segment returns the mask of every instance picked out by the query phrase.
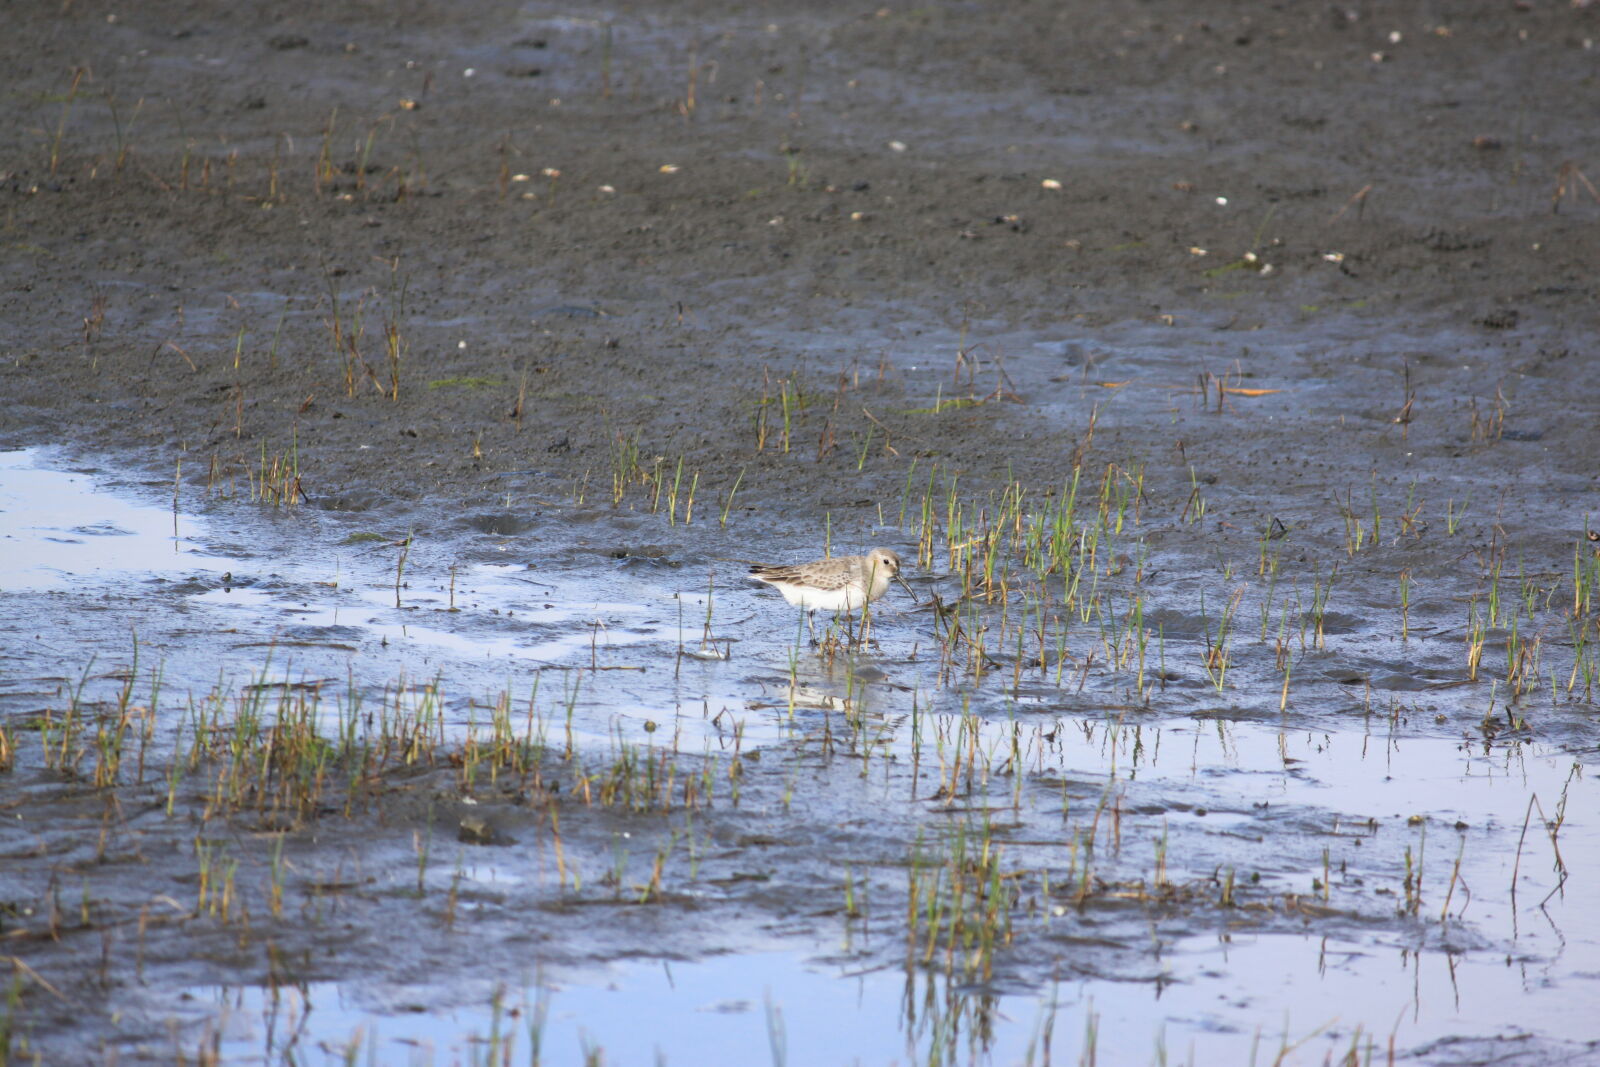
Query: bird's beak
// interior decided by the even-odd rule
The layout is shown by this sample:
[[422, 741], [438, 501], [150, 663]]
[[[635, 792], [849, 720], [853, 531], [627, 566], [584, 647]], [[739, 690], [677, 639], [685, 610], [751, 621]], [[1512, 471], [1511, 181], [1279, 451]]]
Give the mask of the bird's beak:
[[895, 580], [912, 598], [914, 602], [920, 603], [915, 593], [906, 581], [897, 573], [895, 576]]

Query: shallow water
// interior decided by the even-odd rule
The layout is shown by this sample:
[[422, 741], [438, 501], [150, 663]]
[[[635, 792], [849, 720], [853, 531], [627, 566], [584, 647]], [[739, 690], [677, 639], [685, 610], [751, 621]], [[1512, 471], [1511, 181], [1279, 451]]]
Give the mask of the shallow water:
[[47, 590], [95, 579], [139, 580], [153, 574], [225, 572], [233, 561], [208, 555], [197, 538], [204, 531], [176, 509], [166, 511], [96, 491], [91, 477], [50, 466], [39, 449], [0, 453], [0, 591]]
[[[191, 987], [180, 999], [154, 990], [151, 1010], [180, 1019], [188, 1040], [218, 1045], [229, 1062], [337, 1062], [348, 1053], [434, 1064], [488, 1056], [493, 1033], [525, 1054], [534, 1018], [552, 1063], [604, 1048], [607, 1062], [750, 1062], [767, 1058], [776, 1039], [792, 1062], [1024, 1062], [1049, 1040], [1063, 1058], [1093, 1046], [1107, 1062], [1247, 1062], [1293, 1048], [1283, 1062], [1315, 1063], [1353, 1048], [1381, 1063], [1390, 1047], [1416, 1054], [1460, 1036], [1585, 1040], [1588, 1020], [1573, 1010], [1600, 966], [1600, 925], [1582, 890], [1600, 876], [1600, 802], [1581, 759], [1558, 744], [1523, 735], [1474, 737], [1431, 715], [1343, 699], [1330, 711], [1237, 718], [1214, 712], [1171, 715], [1024, 694], [1000, 682], [966, 684], [967, 715], [931, 680], [922, 618], [910, 604], [881, 612], [876, 654], [830, 663], [805, 647], [792, 612], [751, 590], [715, 591], [709, 645], [697, 570], [459, 560], [449, 549], [422, 551], [395, 597], [394, 546], [347, 545], [347, 519], [262, 522], [233, 507], [192, 515], [102, 490], [93, 477], [52, 468], [48, 452], [0, 456], [7, 588], [49, 611], [53, 599], [143, 591], [105, 620], [53, 635], [51, 660], [84, 663], [132, 618], [171, 688], [214, 686], [219, 663], [238, 680], [384, 689], [397, 674], [448, 688], [461, 734], [483, 721], [480, 685], [526, 691], [529, 668], [552, 669], [565, 680], [576, 742], [602, 752], [629, 741], [692, 754], [741, 746], [779, 758], [832, 737], [863, 757], [862, 769], [781, 810], [821, 841], [868, 805], [886, 833], [964, 835], [980, 816], [1022, 869], [1069, 866], [1096, 807], [1116, 810], [1117, 846], [1103, 845], [1104, 876], [1203, 885], [1226, 869], [1263, 892], [1308, 901], [1303, 930], [1205, 906], [1144, 918], [1073, 905], [1050, 892], [991, 983], [967, 987], [894, 964], [896, 941], [848, 918], [820, 920], [838, 937], [687, 960], [555, 961], [407, 985], [356, 976], [268, 993], [249, 985]], [[476, 851], [433, 881], [496, 896], [548, 889], [548, 871], [531, 877], [527, 851]], [[789, 873], [773, 868], [772, 898], [805, 913], [805, 885], [840, 861], [818, 856]], [[0, 696], [13, 709], [34, 704], [46, 680], [11, 669]], [[952, 794], [944, 763], [963, 748], [980, 753], [980, 773]], [[1078, 959], [1078, 936], [1113, 948], [1112, 962]], [[869, 871], [861, 885], [881, 897], [886, 881]], [[44, 662], [40, 650], [18, 649], [12, 662]], [[228, 635], [222, 656], [196, 635]], [[840, 857], [863, 848], [839, 838]]]
[[[943, 978], [827, 962], [802, 954], [765, 952], [692, 961], [624, 961], [559, 980], [530, 974], [526, 988], [511, 984], [475, 1003], [434, 1006], [441, 991], [435, 986], [280, 987], [275, 994], [255, 987], [202, 988], [189, 991], [229, 1063], [335, 1063], [374, 1056], [417, 1064], [491, 1061], [491, 1049], [522, 1063], [537, 1046], [546, 1063], [577, 1063], [599, 1051], [607, 1063], [853, 1063], [885, 1066], [936, 1062], [999, 1064], [1078, 1062], [1092, 1054], [1118, 1064], [1314, 1063], [1355, 1050], [1360, 1062], [1387, 1062], [1391, 1047], [1403, 1053], [1468, 1032], [1508, 1040], [1528, 1031], [1584, 1037], [1567, 1004], [1547, 994], [1547, 976], [1524, 964], [1472, 956], [1412, 952], [1403, 946], [1309, 935], [1219, 935], [1188, 939], [1166, 948], [1163, 974], [1143, 982], [1063, 981], [1035, 994], [952, 989]], [[1484, 1030], [1484, 1019], [1504, 1018], [1508, 1002], [1517, 1005], [1516, 1017]]]

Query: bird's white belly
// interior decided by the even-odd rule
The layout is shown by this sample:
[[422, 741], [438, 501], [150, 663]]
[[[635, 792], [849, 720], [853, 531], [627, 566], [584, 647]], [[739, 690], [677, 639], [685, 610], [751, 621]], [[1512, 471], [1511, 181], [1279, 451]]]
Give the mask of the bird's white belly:
[[784, 585], [779, 587], [788, 602], [808, 610], [830, 611], [853, 611], [865, 601], [861, 590], [849, 585], [833, 590], [825, 590], [812, 587]]

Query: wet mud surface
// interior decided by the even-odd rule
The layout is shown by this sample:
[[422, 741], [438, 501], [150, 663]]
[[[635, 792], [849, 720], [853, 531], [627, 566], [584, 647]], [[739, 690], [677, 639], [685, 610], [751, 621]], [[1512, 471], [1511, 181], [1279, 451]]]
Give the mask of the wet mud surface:
[[[513, 1044], [513, 1061], [696, 1062], [896, 1062], [1245, 1062], [1600, 1063], [1584, 1013], [1600, 970], [1596, 761], [1596, 290], [1600, 136], [1591, 116], [1600, 6], [1533, 2], [1424, 7], [1184, 4], [871, 7], [384, 5], [221, 12], [201, 5], [75, 3], [8, 13], [0, 369], [0, 951], [12, 969], [0, 1030], [19, 1062], [339, 1061], [346, 1051], [467, 1063]], [[900, 552], [917, 599], [893, 590], [862, 623], [802, 618], [744, 570], [882, 545]]]

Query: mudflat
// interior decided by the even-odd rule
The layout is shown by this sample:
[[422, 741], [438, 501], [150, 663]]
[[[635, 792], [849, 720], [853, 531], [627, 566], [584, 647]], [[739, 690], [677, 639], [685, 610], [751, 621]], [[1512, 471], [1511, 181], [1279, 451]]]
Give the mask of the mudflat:
[[[0, 1018], [0, 1061], [334, 1060], [353, 1047], [382, 1060], [418, 1036], [440, 1063], [511, 1047], [513, 1060], [854, 1062], [1181, 1061], [1508, 1063], [1600, 1063], [1584, 1014], [1600, 969], [1595, 762], [1597, 305], [1600, 131], [1592, 119], [1600, 6], [1581, 3], [1348, 4], [626, 5], [597, 11], [537, 4], [125, 5], [74, 2], [6, 11], [0, 339], [0, 590], [0, 952], [13, 972]], [[918, 601], [894, 587], [864, 618], [805, 620], [744, 571], [884, 545], [898, 552]], [[725, 1010], [649, 1017], [677, 987], [649, 984], [663, 959]], [[804, 1013], [853, 981], [859, 1007]], [[609, 980], [627, 997], [560, 1014]]]

